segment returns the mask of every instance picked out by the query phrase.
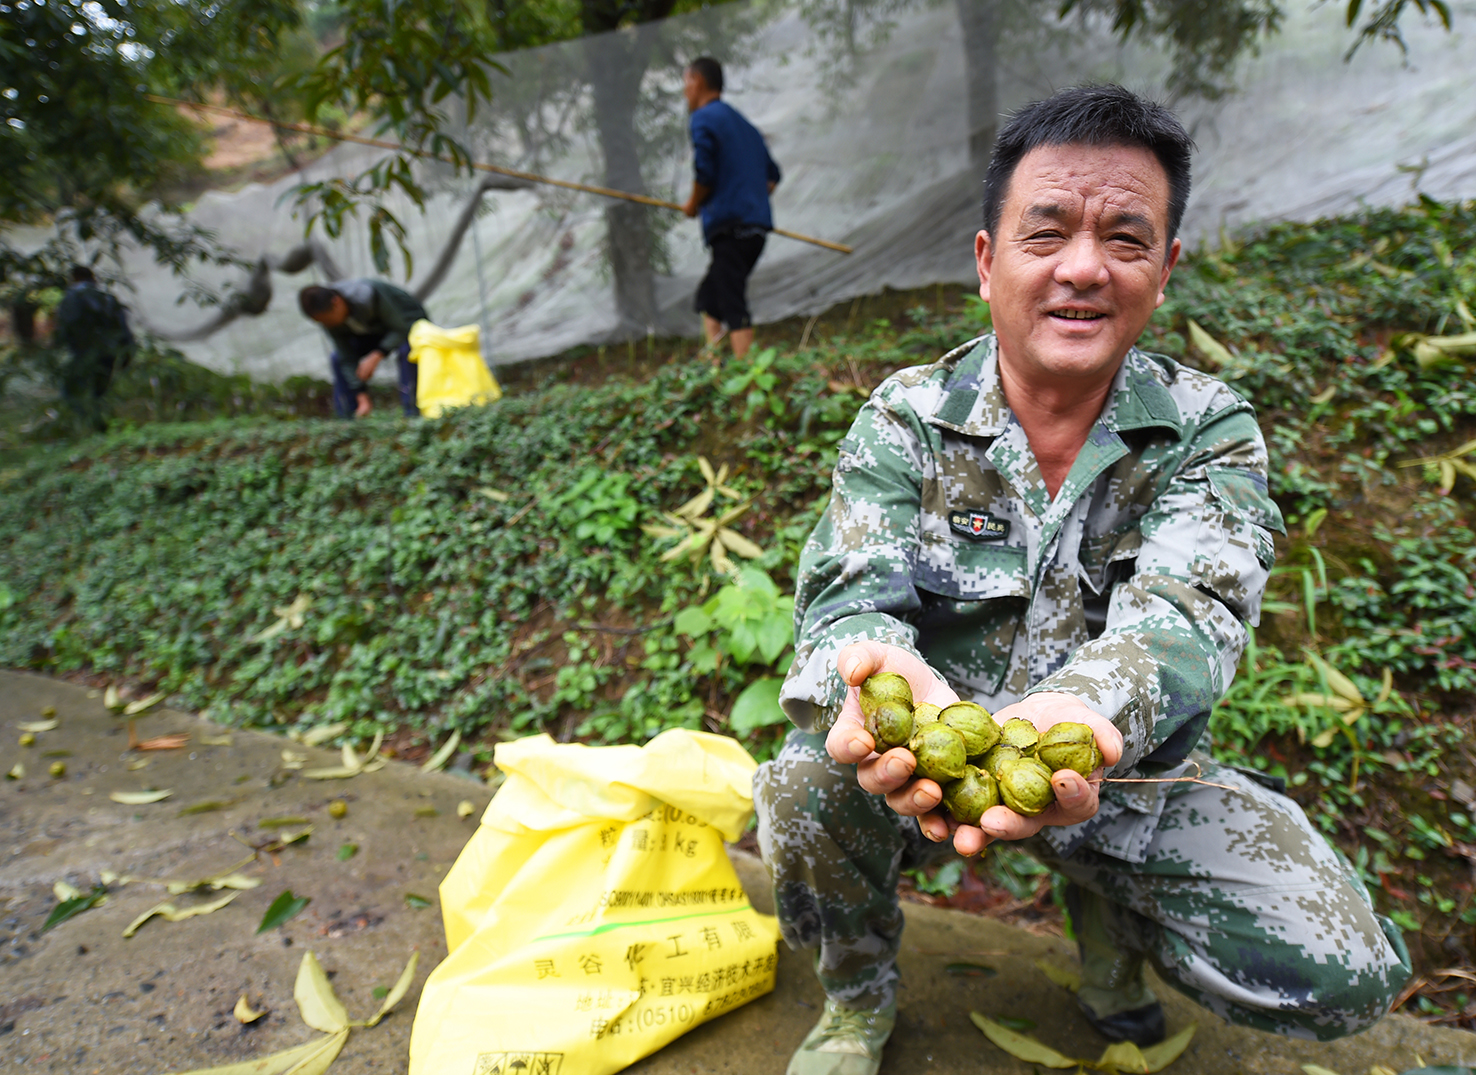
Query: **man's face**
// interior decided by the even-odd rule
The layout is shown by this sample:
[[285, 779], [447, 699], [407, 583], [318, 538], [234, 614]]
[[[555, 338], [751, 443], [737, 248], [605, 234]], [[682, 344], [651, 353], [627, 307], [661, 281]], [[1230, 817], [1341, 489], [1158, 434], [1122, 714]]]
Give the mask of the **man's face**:
[[688, 68], [684, 73], [683, 91], [689, 112], [695, 111], [701, 106], [703, 96], [709, 91], [705, 80], [696, 70]]
[[1169, 186], [1166, 174], [1151, 150], [1136, 147], [1067, 145], [1035, 148], [1020, 160], [1010, 182], [994, 237], [982, 230], [975, 239], [981, 297], [990, 303], [1002, 364], [1026, 383], [1109, 380], [1164, 298], [1164, 290], [1180, 250], [1179, 240], [1168, 241]]
[[332, 306], [324, 312], [312, 315], [312, 319], [327, 328], [336, 328], [343, 324], [349, 314], [349, 309], [347, 303], [342, 296], [334, 295]]

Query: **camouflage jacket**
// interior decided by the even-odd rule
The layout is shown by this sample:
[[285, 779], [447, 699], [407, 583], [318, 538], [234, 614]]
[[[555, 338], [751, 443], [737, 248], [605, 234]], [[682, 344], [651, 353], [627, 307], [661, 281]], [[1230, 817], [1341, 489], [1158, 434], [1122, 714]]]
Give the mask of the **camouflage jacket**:
[[[780, 701], [798, 727], [821, 732], [833, 722], [846, 693], [833, 662], [840, 647], [863, 638], [888, 642], [918, 655], [962, 695], [995, 711], [1033, 692], [1056, 691], [1076, 696], [1123, 731], [1126, 749], [1112, 776], [1165, 773], [1180, 767], [1206, 728], [1211, 708], [1228, 688], [1274, 561], [1273, 531], [1285, 532], [1279, 511], [1267, 493], [1267, 452], [1251, 406], [1224, 383], [1163, 357], [1132, 350], [1121, 365], [1101, 415], [1054, 501], [1000, 384], [992, 335], [958, 348], [931, 365], [900, 371], [875, 390], [841, 445], [831, 501], [802, 552], [796, 596], [796, 656]], [[1166, 784], [1138, 784], [1105, 788], [1098, 816], [1082, 825], [1044, 832], [1062, 854], [1084, 843], [1129, 861], [1139, 860], [1156, 826]]]

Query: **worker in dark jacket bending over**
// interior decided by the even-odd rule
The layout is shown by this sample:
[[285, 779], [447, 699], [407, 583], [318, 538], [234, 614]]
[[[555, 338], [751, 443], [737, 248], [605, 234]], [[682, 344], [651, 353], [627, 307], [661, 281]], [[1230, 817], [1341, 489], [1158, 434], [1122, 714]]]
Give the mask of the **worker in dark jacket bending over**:
[[417, 320], [430, 320], [420, 300], [393, 285], [378, 280], [356, 279], [303, 288], [298, 297], [303, 314], [322, 325], [332, 340], [335, 348], [330, 360], [333, 376], [335, 413], [341, 416], [365, 417], [373, 410], [366, 387], [381, 362], [391, 354], [396, 358], [399, 390], [404, 415], [417, 416], [417, 367], [409, 361], [408, 331]]
[[718, 340], [726, 326], [735, 358], [742, 358], [752, 345], [754, 335], [746, 295], [747, 280], [764, 248], [766, 235], [773, 228], [769, 197], [781, 178], [780, 170], [769, 154], [761, 133], [743, 116], [721, 99], [723, 76], [721, 65], [711, 57], [701, 57], [689, 64], [684, 77], [684, 93], [689, 108], [695, 179], [692, 194], [683, 210], [689, 218], [701, 214], [705, 241], [712, 251], [712, 262], [696, 293], [696, 309], [703, 317], [708, 343]]

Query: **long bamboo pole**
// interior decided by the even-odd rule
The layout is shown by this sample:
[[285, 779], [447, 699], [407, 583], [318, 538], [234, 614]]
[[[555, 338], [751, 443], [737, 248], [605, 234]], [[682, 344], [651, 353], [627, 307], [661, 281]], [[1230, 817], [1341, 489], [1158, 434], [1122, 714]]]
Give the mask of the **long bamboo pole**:
[[[456, 164], [452, 159], [387, 141], [334, 131], [309, 125], [268, 119], [226, 107], [179, 100], [151, 94], [144, 94], [145, 99], [157, 103], [218, 113], [243, 120], [270, 125], [281, 129], [410, 154], [419, 158]], [[478, 162], [471, 162], [472, 169], [627, 201], [670, 210], [683, 211], [685, 207], [674, 202], [606, 187], [563, 180], [534, 173]], [[846, 254], [854, 252], [850, 246], [780, 228], [772, 228], [774, 234]]]

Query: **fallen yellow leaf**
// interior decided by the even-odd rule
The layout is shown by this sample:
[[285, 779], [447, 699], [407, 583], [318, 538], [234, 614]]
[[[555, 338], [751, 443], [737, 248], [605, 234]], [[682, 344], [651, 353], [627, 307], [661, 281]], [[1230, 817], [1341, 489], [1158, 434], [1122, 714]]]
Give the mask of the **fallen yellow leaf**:
[[247, 995], [243, 993], [238, 1000], [233, 1011], [234, 1015], [241, 1024], [249, 1024], [259, 1020], [266, 1013], [266, 1009], [260, 1010], [253, 1010], [248, 1003]]

